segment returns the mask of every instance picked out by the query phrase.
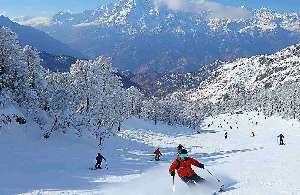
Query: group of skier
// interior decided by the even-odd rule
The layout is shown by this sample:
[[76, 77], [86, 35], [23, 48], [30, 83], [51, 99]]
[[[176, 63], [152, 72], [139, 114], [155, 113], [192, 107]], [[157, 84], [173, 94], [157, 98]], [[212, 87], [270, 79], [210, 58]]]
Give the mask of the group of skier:
[[[176, 170], [178, 175], [181, 179], [181, 180], [189, 186], [192, 186], [198, 183], [200, 183], [204, 181], [204, 179], [195, 173], [191, 166], [193, 165], [199, 168], [205, 169], [204, 168], [204, 164], [201, 163], [195, 159], [191, 157], [189, 157], [187, 149], [182, 145], [180, 144], [177, 148], [177, 156], [176, 158], [172, 163], [169, 168], [169, 172], [172, 177], [175, 177], [175, 172]], [[106, 160], [106, 158], [100, 153], [98, 153], [96, 159], [95, 170], [98, 169], [102, 169], [101, 165], [103, 160], [107, 161]], [[160, 151], [160, 148], [157, 148], [154, 153], [155, 155], [154, 160], [159, 161], [162, 154]]]
[[[277, 136], [277, 141], [278, 139], [279, 137], [279, 145], [285, 145], [284, 140], [284, 136], [281, 132], [281, 134]], [[224, 138], [227, 139], [228, 139], [228, 134], [227, 130], [224, 134]], [[255, 137], [255, 134], [252, 130], [251, 135], [251, 137]]]
[[[191, 165], [193, 165], [200, 168], [204, 168], [204, 165], [199, 162], [196, 160], [188, 156], [188, 153], [186, 149], [180, 144], [177, 148], [177, 152], [178, 154], [176, 160], [174, 160], [169, 170], [171, 175], [173, 176], [175, 175], [175, 171], [176, 169], [179, 176], [186, 184], [202, 182], [200, 181], [204, 180], [200, 177], [191, 169]], [[106, 160], [106, 159], [102, 154], [98, 153], [96, 159], [95, 169], [102, 169], [101, 165], [103, 160], [107, 161]], [[159, 147], [154, 152], [154, 157], [155, 161], [159, 161], [162, 154]], [[282, 133], [276, 137], [279, 138], [279, 144], [281, 145], [285, 145], [284, 140], [284, 136]], [[224, 136], [226, 140], [227, 138], [228, 140], [228, 132], [225, 132]], [[251, 136], [255, 138], [255, 133], [251, 131]]]
[[[187, 149], [182, 145], [180, 144], [177, 148], [177, 157], [172, 163], [169, 168], [169, 172], [170, 174], [173, 178], [173, 183], [174, 185], [174, 180], [177, 170], [177, 174], [181, 180], [185, 183], [190, 187], [195, 186], [195, 185], [205, 181], [206, 180], [201, 177], [192, 169], [192, 165], [199, 168], [204, 169], [204, 164], [193, 158], [189, 156]], [[98, 169], [102, 169], [101, 164], [104, 159], [106, 163], [106, 158], [100, 153], [99, 152], [96, 158], [95, 170]], [[159, 161], [162, 154], [159, 147], [153, 152], [155, 161]], [[285, 135], [281, 134], [276, 137], [280, 139], [280, 145], [285, 145], [283, 140]], [[224, 185], [222, 185], [219, 191], [220, 192], [224, 191]], [[228, 132], [225, 132], [225, 139], [229, 138], [228, 137]], [[255, 137], [255, 134], [252, 130], [251, 135], [251, 137]], [[213, 176], [209, 171], [208, 172]], [[220, 182], [218, 179], [217, 180]]]

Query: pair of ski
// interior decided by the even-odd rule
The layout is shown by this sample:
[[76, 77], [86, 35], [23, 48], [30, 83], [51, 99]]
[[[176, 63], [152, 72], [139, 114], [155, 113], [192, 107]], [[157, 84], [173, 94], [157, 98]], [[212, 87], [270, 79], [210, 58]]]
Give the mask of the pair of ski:
[[152, 159], [148, 161], [151, 162], [169, 162], [167, 160], [163, 159], [158, 160]]
[[[89, 170], [102, 170], [103, 168], [102, 167], [98, 168], [90, 167]], [[105, 167], [106, 170], [108, 170], [108, 167]]]
[[[89, 170], [102, 170], [103, 168], [101, 167], [96, 168], [94, 167], [90, 167]], [[104, 168], [106, 169], [107, 171], [108, 169], [108, 167], [106, 163]]]
[[89, 170], [101, 170], [103, 168], [99, 167], [101, 168], [94, 168], [90, 167]]
[[215, 195], [225, 192], [225, 187], [226, 186], [222, 185], [219, 190], [213, 193], [213, 195]]

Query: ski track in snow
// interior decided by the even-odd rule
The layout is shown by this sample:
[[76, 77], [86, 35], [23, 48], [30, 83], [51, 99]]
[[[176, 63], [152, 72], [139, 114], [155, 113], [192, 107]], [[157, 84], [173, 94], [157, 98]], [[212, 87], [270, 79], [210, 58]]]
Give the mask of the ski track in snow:
[[[206, 119], [201, 132], [182, 127], [159, 124], [155, 125], [150, 121], [146, 121], [134, 118], [125, 121], [122, 132], [105, 143], [103, 152], [108, 160], [108, 170], [104, 169], [100, 171], [90, 171], [87, 167], [93, 165], [96, 152], [95, 143], [90, 143], [70, 136], [66, 139], [58, 137], [46, 144], [36, 140], [30, 133], [30, 144], [26, 145], [29, 136], [19, 137], [14, 140], [22, 143], [19, 145], [11, 142], [9, 135], [0, 137], [0, 144], [5, 143], [0, 149], [5, 163], [0, 163], [0, 194], [24, 194], [28, 195], [49, 194], [84, 194], [117, 195], [123, 194], [130, 195], [165, 195], [169, 194], [178, 195], [211, 194], [217, 189], [219, 184], [205, 170], [195, 169], [198, 174], [207, 179], [209, 183], [191, 190], [176, 176], [176, 192], [172, 192], [172, 179], [169, 175], [168, 170], [170, 163], [176, 156], [176, 146], [181, 143], [189, 149], [190, 155], [202, 162], [225, 184], [226, 190], [223, 194], [248, 195], [246, 194], [271, 195], [300, 194], [300, 185], [298, 181], [300, 160], [300, 153], [298, 145], [300, 136], [300, 123], [294, 120], [285, 120], [278, 117], [265, 118], [254, 113], [247, 113], [240, 115], [221, 115], [217, 117]], [[156, 147], [160, 147], [163, 154], [161, 162], [154, 162], [152, 154]], [[281, 131], [285, 135], [287, 144], [279, 147], [276, 137]], [[228, 140], [224, 139], [224, 131], [228, 132]], [[255, 131], [256, 137], [250, 137], [251, 131]], [[16, 127], [12, 127], [6, 130], [6, 134]], [[19, 158], [21, 162], [12, 163]], [[65, 162], [69, 159], [71, 163]]]

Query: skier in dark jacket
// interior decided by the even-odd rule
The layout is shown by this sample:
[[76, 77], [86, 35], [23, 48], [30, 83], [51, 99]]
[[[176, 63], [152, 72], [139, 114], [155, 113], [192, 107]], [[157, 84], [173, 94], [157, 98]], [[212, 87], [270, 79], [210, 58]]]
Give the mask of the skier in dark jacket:
[[228, 132], [225, 132], [224, 136], [226, 140], [228, 137]]
[[157, 148], [154, 153], [155, 155], [155, 160], [158, 161], [160, 160], [160, 156], [162, 155], [159, 148]]
[[280, 141], [280, 145], [285, 145], [283, 140], [284, 136], [285, 135], [281, 134], [276, 137], [278, 138], [279, 136]]
[[174, 178], [175, 174], [175, 170], [177, 170], [177, 173], [180, 178], [189, 186], [194, 186], [195, 184], [200, 183], [204, 181], [204, 179], [197, 175], [191, 167], [191, 165], [193, 165], [199, 168], [203, 168], [204, 170], [204, 164], [203, 164], [192, 158], [188, 156], [188, 153], [186, 149], [183, 149], [179, 155], [172, 163], [169, 169], [169, 172]]
[[95, 170], [96, 169], [102, 169], [101, 166], [103, 158], [106, 162], [106, 160], [105, 157], [99, 153], [98, 154], [96, 158]]

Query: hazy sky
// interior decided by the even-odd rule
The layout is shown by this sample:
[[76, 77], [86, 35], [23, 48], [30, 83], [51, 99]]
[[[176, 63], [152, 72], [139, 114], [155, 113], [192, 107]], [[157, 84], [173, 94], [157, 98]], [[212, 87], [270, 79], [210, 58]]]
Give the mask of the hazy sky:
[[[0, 14], [4, 13], [9, 16], [40, 16], [47, 17], [53, 15], [59, 11], [64, 10], [64, 11], [69, 10], [73, 12], [80, 12], [86, 9], [91, 9], [96, 7], [104, 0], [0, 0]], [[294, 11], [300, 13], [300, 0], [239, 0], [213, 0], [212, 2], [216, 2], [221, 3], [227, 5], [235, 6], [239, 6], [244, 5], [251, 8], [267, 7], [279, 11]]]

